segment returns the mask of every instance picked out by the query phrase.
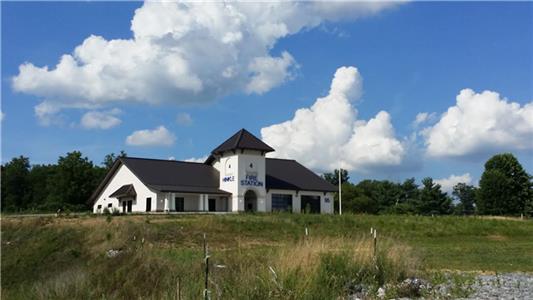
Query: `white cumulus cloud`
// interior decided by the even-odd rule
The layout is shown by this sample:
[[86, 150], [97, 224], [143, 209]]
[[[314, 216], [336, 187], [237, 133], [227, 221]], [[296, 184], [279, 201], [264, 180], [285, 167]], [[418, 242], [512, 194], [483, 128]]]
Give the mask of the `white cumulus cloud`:
[[170, 146], [174, 144], [176, 137], [168, 129], [163, 126], [160, 126], [152, 130], [148, 129], [135, 131], [130, 135], [126, 139], [126, 144], [132, 146]]
[[463, 89], [457, 97], [455, 105], [451, 107], [443, 114], [435, 125], [425, 128], [422, 133], [424, 137], [428, 155], [435, 157], [451, 157], [472, 156], [499, 151], [533, 150], [533, 102], [522, 105], [515, 102], [511, 102], [492, 91], [477, 93], [470, 89]]
[[90, 111], [85, 113], [82, 117], [80, 123], [83, 128], [88, 129], [108, 129], [119, 125], [122, 121], [116, 116], [122, 112], [118, 109], [113, 109], [106, 111]]
[[328, 95], [317, 99], [310, 108], [302, 108], [296, 111], [293, 119], [261, 129], [262, 139], [277, 150], [270, 155], [278, 157], [292, 158], [317, 171], [329, 171], [340, 166], [346, 169], [366, 172], [375, 169], [393, 167], [401, 165], [406, 153], [406, 147], [396, 138], [389, 113], [382, 111], [368, 121], [357, 119], [357, 110], [352, 103], [362, 95], [362, 79], [356, 67], [340, 67], [335, 74]]
[[441, 185], [441, 187], [442, 191], [446, 192], [451, 195], [454, 186], [459, 183], [471, 184], [472, 183], [472, 179], [470, 173], [466, 173], [462, 175], [456, 175], [452, 174], [447, 178], [438, 179], [434, 180], [434, 182], [440, 185]]
[[29, 62], [20, 65], [18, 74], [13, 79], [13, 90], [38, 96], [42, 102], [35, 107], [35, 114], [45, 124], [50, 124], [51, 116], [66, 108], [94, 109], [113, 102], [166, 103], [184, 104], [211, 101], [219, 97], [235, 92], [264, 93], [290, 79], [297, 60], [287, 51], [282, 51], [280, 55], [271, 54], [271, 50], [279, 39], [295, 34], [303, 30], [316, 27], [327, 21], [348, 21], [376, 13], [398, 3], [384, 2], [335, 2], [331, 3], [309, 2], [219, 2], [201, 3], [168, 1], [170, 2], [146, 2], [136, 11], [131, 21], [132, 39], [108, 39], [95, 35], [88, 36], [72, 53], [62, 55], [56, 66], [37, 66]]

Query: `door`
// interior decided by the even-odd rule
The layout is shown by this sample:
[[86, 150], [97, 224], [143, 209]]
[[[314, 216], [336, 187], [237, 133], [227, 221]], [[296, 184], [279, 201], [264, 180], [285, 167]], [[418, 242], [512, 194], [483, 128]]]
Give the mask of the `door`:
[[127, 205], [126, 201], [123, 201], [122, 204], [122, 212], [125, 213], [126, 213], [126, 209]]
[[184, 198], [180, 197], [175, 197], [175, 208], [177, 212], [183, 212], [184, 210]]
[[151, 211], [151, 199], [150, 197], [146, 199], [146, 210], [147, 212]]
[[216, 211], [216, 199], [208, 199], [208, 210], [211, 211]]
[[248, 190], [245, 194], [244, 196], [245, 200], [244, 202], [245, 206], [244, 208], [246, 212], [253, 212], [257, 211], [257, 197], [254, 191], [250, 190]]
[[127, 207], [128, 213], [131, 213], [132, 211], [132, 202], [134, 201], [130, 200], [128, 201], [127, 202]]

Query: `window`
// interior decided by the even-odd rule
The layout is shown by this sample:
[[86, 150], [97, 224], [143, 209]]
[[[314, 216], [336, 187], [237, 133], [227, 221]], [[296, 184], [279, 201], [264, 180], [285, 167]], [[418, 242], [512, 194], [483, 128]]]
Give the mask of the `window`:
[[232, 165], [232, 160], [229, 158], [228, 158], [225, 163], [225, 174], [226, 176], [231, 175], [233, 174]]
[[151, 201], [152, 203], [151, 199], [152, 201], [151, 197], [147, 197], [149, 198], [146, 198], [146, 210], [147, 212], [151, 211]]
[[272, 211], [292, 211], [292, 195], [288, 194], [272, 194]]
[[97, 208], [97, 210], [101, 210], [102, 206], [103, 205], [98, 205]]
[[112, 203], [108, 203], [107, 207], [110, 208], [112, 208]]

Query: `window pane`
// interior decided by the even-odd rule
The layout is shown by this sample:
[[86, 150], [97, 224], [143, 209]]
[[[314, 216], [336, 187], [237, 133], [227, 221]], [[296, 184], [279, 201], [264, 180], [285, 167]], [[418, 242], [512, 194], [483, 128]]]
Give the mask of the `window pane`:
[[282, 194], [272, 194], [272, 211], [291, 211], [292, 209], [292, 195]]

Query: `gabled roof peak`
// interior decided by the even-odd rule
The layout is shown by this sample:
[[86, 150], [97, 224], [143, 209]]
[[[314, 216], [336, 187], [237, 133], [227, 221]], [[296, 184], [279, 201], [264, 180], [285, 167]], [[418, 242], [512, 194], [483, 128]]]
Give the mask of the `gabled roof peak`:
[[275, 150], [265, 143], [245, 129], [242, 128], [228, 139], [212, 151], [212, 154], [220, 154], [226, 151], [230, 151], [239, 149], [244, 150], [244, 149], [255, 150], [265, 152], [271, 152]]

